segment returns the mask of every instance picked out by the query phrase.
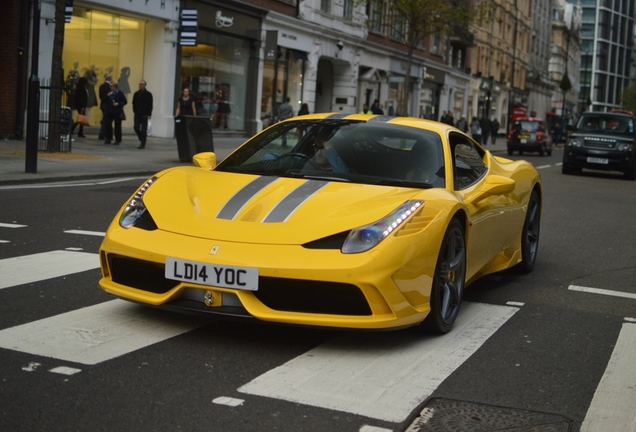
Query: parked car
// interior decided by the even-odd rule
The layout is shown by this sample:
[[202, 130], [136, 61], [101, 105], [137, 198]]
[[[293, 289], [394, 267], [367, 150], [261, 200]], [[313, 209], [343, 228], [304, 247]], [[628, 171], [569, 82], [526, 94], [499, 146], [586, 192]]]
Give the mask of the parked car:
[[618, 112], [605, 113], [601, 112], [585, 112], [580, 117], [568, 140], [564, 152], [562, 170], [564, 174], [580, 173], [583, 168], [597, 170], [622, 172], [626, 178], [632, 180], [636, 179], [636, 151], [635, 146], [636, 132], [635, 128], [636, 120], [632, 115]]
[[518, 151], [521, 156], [525, 152], [537, 152], [542, 156], [545, 154], [552, 155], [553, 140], [546, 126], [545, 121], [539, 118], [530, 117], [514, 121], [513, 126], [508, 135], [507, 142], [508, 155], [512, 155], [514, 151]]

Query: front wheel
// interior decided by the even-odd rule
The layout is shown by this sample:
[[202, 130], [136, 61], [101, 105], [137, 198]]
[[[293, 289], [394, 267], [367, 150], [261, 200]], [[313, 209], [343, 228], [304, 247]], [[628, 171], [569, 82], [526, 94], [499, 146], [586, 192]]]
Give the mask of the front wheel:
[[522, 232], [521, 245], [521, 253], [522, 257], [521, 261], [517, 266], [518, 271], [525, 274], [531, 272], [535, 264], [538, 250], [540, 227], [540, 200], [538, 192], [534, 190], [531, 195], [528, 203], [525, 221]]
[[466, 263], [466, 255], [464, 231], [463, 225], [457, 219], [453, 219], [450, 224], [444, 236], [438, 258], [431, 289], [430, 306], [430, 311], [423, 323], [424, 329], [430, 333], [441, 334], [448, 333], [452, 328], [459, 311], [465, 285]]

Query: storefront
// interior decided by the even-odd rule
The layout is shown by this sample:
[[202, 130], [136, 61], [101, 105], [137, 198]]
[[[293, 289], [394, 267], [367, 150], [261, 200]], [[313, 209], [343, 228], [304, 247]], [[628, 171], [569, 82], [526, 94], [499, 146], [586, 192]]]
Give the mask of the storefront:
[[290, 97], [290, 103], [295, 114], [297, 114], [302, 104], [306, 102], [304, 92], [304, 81], [307, 65], [307, 53], [312, 45], [312, 38], [297, 32], [279, 27], [279, 30], [267, 30], [263, 70], [261, 104], [261, 117], [263, 129], [277, 121], [277, 115], [278, 107], [282, 104], [286, 97]]
[[[145, 20], [99, 10], [74, 6], [72, 20], [65, 25], [65, 35], [63, 55], [63, 61], [65, 77], [65, 92], [66, 104], [74, 108], [73, 95], [78, 82], [81, 77], [86, 78], [88, 93], [88, 112], [91, 125], [99, 125], [102, 117], [99, 109], [100, 101], [97, 88], [104, 82], [104, 76], [110, 73], [128, 100], [132, 103], [132, 93], [137, 90], [137, 84], [143, 78], [146, 25]], [[132, 105], [130, 102], [125, 108], [127, 119], [122, 125], [132, 127]]]
[[196, 101], [197, 115], [209, 117], [212, 121], [213, 127], [219, 130], [244, 132], [251, 135], [257, 131], [256, 112], [256, 102], [258, 70], [258, 56], [261, 22], [267, 11], [242, 4], [239, 9], [230, 2], [223, 4], [199, 1], [186, 1], [183, 9], [197, 9], [198, 15], [197, 46], [181, 46], [176, 99], [184, 88], [189, 88]]

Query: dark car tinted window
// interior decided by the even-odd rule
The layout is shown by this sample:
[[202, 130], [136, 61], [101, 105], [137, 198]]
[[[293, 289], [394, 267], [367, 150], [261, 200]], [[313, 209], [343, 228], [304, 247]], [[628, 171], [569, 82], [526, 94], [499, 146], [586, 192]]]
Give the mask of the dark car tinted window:
[[455, 181], [454, 186], [456, 190], [461, 190], [473, 184], [487, 173], [487, 167], [483, 160], [483, 156], [468, 138], [460, 134], [452, 133], [449, 138], [452, 147]]
[[586, 114], [582, 115], [577, 124], [577, 129], [581, 131], [603, 133], [632, 134], [634, 133], [634, 123], [633, 118], [629, 117], [602, 113]]

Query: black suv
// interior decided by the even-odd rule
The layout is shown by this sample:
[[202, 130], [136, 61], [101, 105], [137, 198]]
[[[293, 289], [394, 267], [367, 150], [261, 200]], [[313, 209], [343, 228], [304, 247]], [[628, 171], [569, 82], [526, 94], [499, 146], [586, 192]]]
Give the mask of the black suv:
[[581, 172], [582, 168], [597, 170], [622, 172], [627, 179], [634, 180], [636, 176], [636, 150], [635, 146], [636, 134], [636, 121], [631, 115], [618, 113], [585, 112], [580, 117], [565, 146], [562, 169], [563, 174], [572, 174]]

